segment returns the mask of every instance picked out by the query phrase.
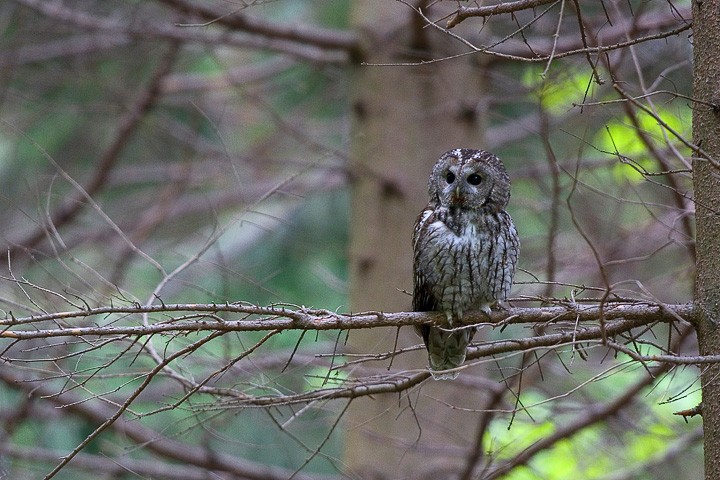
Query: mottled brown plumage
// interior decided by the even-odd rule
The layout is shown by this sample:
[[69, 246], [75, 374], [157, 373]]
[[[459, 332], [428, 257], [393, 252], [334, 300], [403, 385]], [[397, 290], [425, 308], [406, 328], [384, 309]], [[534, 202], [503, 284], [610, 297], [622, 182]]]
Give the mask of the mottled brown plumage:
[[413, 236], [414, 270], [413, 311], [440, 311], [445, 313], [446, 322], [441, 325], [424, 325], [417, 328], [427, 347], [430, 367], [435, 379], [452, 379], [458, 375], [453, 372], [437, 372], [457, 367], [464, 362], [467, 347], [474, 333], [474, 328], [463, 323], [464, 312], [479, 310], [489, 314], [491, 305], [506, 299], [511, 287], [519, 251], [519, 239], [510, 215], [505, 211], [510, 195], [510, 182], [504, 166], [496, 156], [486, 151], [470, 149], [454, 149], [443, 154], [433, 168], [429, 181], [429, 203], [417, 218]]

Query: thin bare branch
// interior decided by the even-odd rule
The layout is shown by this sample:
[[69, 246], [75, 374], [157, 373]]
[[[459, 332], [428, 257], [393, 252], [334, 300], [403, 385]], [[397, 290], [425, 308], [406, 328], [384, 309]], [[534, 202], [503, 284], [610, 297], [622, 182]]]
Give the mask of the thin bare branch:
[[186, 28], [142, 21], [128, 24], [78, 11], [67, 7], [60, 2], [46, 2], [42, 0], [12, 0], [20, 4], [33, 9], [52, 19], [66, 23], [74, 24], [80, 28], [108, 33], [114, 33], [140, 39], [161, 39], [184, 42], [195, 42], [218, 46], [222, 45], [269, 50], [287, 54], [300, 59], [320, 63], [347, 63], [348, 59], [347, 51], [341, 50], [330, 50], [285, 39], [231, 32], [224, 30], [201, 28]]
[[[128, 109], [126, 114], [121, 118], [113, 140], [99, 159], [92, 178], [81, 188], [76, 187], [77, 192], [73, 197], [51, 214], [48, 222], [56, 229], [73, 220], [85, 207], [88, 197], [94, 197], [99, 191], [105, 187], [113, 169], [118, 162], [129, 140], [136, 131], [144, 118], [160, 99], [160, 87], [164, 78], [169, 74], [176, 60], [178, 49], [178, 45], [172, 45], [168, 52], [164, 55], [146, 87]], [[14, 256], [21, 249], [33, 248], [46, 237], [46, 232], [44, 228], [40, 229], [15, 243], [18, 244], [10, 250], [10, 254]], [[45, 156], [54, 163], [54, 159]], [[69, 176], [60, 171], [64, 177]]]
[[[236, 456], [218, 452], [210, 452], [206, 448], [173, 440], [136, 421], [121, 419], [111, 423], [109, 427], [119, 434], [128, 438], [158, 456], [179, 462], [183, 465], [190, 465], [202, 468], [209, 472], [227, 472], [242, 478], [262, 480], [285, 480], [293, 472], [277, 467], [259, 464], [241, 459]], [[28, 397], [43, 398], [54, 405], [61, 407], [80, 418], [93, 424], [103, 424], [117, 412], [114, 408], [95, 402], [83, 402], [80, 396], [68, 391], [58, 396], [50, 384], [36, 383], [29, 383], [13, 369], [4, 368], [0, 370], [0, 378], [7, 386], [25, 393]], [[319, 480], [318, 476], [297, 475], [295, 480]]]
[[272, 38], [279, 38], [324, 48], [343, 49], [351, 53], [359, 49], [359, 38], [355, 33], [344, 30], [337, 30], [294, 23], [290, 24], [283, 24], [266, 20], [243, 12], [244, 6], [230, 12], [221, 11], [209, 4], [184, 0], [159, 0], [163, 3], [179, 11], [201, 18], [208, 22], [198, 26], [206, 26], [210, 24], [219, 24], [234, 29], [261, 35]]
[[518, 0], [510, 2], [503, 2], [498, 4], [479, 7], [462, 7], [458, 8], [453, 17], [448, 20], [447, 24], [447, 28], [452, 28], [467, 19], [473, 17], [486, 17], [508, 13], [512, 13], [527, 9], [531, 9], [546, 4], [551, 3], [556, 0]]

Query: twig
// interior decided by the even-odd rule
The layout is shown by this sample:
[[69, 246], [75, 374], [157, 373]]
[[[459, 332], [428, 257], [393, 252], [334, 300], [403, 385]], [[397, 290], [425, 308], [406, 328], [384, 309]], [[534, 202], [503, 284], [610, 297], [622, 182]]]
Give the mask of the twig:
[[[100, 157], [93, 176], [85, 186], [80, 187], [78, 183], [73, 180], [68, 180], [69, 175], [60, 169], [45, 151], [32, 141], [35, 145], [60, 171], [61, 176], [74, 185], [77, 191], [75, 197], [70, 200], [51, 214], [48, 220], [54, 230], [74, 220], [79, 213], [85, 208], [87, 197], [93, 197], [104, 188], [111, 172], [117, 163], [128, 142], [150, 110], [155, 106], [161, 97], [160, 88], [163, 80], [170, 72], [177, 56], [178, 46], [173, 44], [160, 62], [148, 85], [137, 99], [129, 108], [126, 114], [121, 118], [113, 139]], [[45, 236], [45, 229], [41, 228], [18, 242], [12, 253], [20, 249], [34, 248]]]
[[554, 1], [556, 0], [519, 0], [511, 2], [504, 2], [494, 5], [478, 7], [461, 7], [456, 11], [454, 15], [447, 23], [447, 28], [452, 28], [468, 18], [475, 17], [487, 17], [501, 14], [518, 12], [522, 10], [531, 9]]

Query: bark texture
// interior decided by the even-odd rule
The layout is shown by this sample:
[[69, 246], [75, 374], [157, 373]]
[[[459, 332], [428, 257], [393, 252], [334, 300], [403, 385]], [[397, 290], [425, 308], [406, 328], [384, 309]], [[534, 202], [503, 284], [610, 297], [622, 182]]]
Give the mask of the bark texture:
[[[698, 147], [693, 164], [693, 178], [695, 191], [697, 263], [695, 298], [699, 347], [701, 355], [715, 355], [720, 353], [720, 252], [717, 245], [720, 238], [720, 170], [717, 162], [720, 158], [720, 109], [697, 103], [693, 105], [693, 128], [694, 142]], [[705, 1], [693, 1], [694, 89], [694, 97], [700, 101], [720, 105], [720, 52], [717, 47], [720, 43], [720, 0]], [[712, 364], [702, 369], [703, 411], [705, 457], [705, 479], [720, 479], [720, 364]]]

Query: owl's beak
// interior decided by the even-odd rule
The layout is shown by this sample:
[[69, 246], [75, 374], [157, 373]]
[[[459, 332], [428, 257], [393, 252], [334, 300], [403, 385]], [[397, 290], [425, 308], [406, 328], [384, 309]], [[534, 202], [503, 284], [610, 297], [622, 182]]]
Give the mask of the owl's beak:
[[457, 185], [453, 191], [452, 199], [452, 203], [456, 205], [457, 206], [461, 206], [464, 200], [460, 185]]

